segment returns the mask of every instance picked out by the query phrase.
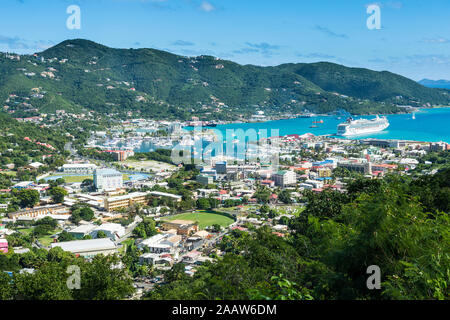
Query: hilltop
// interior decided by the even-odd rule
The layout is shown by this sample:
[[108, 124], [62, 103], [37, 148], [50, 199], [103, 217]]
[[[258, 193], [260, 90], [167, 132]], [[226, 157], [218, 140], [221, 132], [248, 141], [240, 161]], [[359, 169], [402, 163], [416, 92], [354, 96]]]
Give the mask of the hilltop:
[[303, 111], [328, 112], [344, 109], [355, 114], [393, 113], [402, 111], [396, 105], [426, 106], [450, 104], [450, 90], [427, 88], [409, 79], [386, 71], [380, 72], [358, 68], [352, 68], [325, 62], [309, 64], [301, 63], [267, 67], [244, 65], [210, 56], [187, 57], [153, 49], [113, 49], [88, 40], [76, 39], [65, 41], [40, 53], [22, 56], [2, 54], [0, 58], [0, 97], [5, 103], [6, 109], [15, 116], [34, 115], [44, 112], [49, 113], [62, 109], [78, 113], [90, 111], [123, 117], [128, 115], [169, 119], [188, 119], [194, 114], [206, 119], [231, 119], [244, 118], [258, 110], [262, 110], [269, 114], [296, 114]]

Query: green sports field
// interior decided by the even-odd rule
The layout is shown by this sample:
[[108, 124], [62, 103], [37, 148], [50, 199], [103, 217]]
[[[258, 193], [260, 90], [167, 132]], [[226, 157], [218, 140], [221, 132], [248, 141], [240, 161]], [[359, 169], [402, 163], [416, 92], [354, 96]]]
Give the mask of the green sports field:
[[195, 221], [199, 223], [199, 229], [203, 229], [208, 226], [211, 226], [215, 224], [218, 224], [223, 227], [227, 227], [235, 221], [228, 217], [217, 214], [211, 211], [195, 211], [197, 212], [187, 213], [181, 214], [166, 218], [163, 219], [167, 221], [178, 220], [188, 220]]

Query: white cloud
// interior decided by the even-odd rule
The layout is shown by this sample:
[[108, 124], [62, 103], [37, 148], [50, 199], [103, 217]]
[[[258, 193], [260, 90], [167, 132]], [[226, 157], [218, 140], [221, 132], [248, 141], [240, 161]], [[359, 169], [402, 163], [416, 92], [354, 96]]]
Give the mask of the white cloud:
[[210, 3], [206, 1], [203, 1], [200, 7], [201, 9], [202, 10], [206, 12], [210, 12], [216, 9], [215, 8], [211, 3]]
[[450, 40], [442, 37], [438, 37], [438, 38], [425, 39], [424, 41], [428, 43], [438, 43], [436, 44], [446, 43], [450, 42]]

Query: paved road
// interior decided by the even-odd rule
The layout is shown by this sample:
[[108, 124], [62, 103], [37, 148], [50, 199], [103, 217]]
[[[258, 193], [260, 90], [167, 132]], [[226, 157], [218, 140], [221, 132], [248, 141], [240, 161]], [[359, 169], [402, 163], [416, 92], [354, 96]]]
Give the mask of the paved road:
[[131, 236], [133, 231], [139, 223], [143, 221], [143, 220], [141, 217], [137, 216], [135, 217], [135, 221], [128, 226], [127, 225], [124, 236], [119, 239], [118, 239], [114, 242], [117, 244], [122, 242], [126, 240]]
[[71, 156], [75, 156], [77, 153], [75, 149], [73, 149], [72, 144], [72, 142], [67, 142], [65, 146], [64, 145], [64, 149], [70, 152]]

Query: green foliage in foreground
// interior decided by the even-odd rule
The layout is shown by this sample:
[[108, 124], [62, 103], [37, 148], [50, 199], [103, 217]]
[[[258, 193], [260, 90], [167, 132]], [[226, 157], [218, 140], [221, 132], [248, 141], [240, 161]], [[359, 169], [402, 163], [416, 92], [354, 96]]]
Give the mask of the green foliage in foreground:
[[[450, 216], [433, 206], [433, 200], [424, 207], [422, 194], [414, 193], [416, 182], [388, 177], [386, 181], [368, 180], [359, 180], [350, 185], [348, 194], [340, 196], [334, 191], [317, 195], [309, 194], [307, 207], [299, 217], [290, 221], [290, 226], [295, 232], [287, 238], [279, 238], [266, 226], [250, 232], [234, 231], [223, 238], [220, 248], [226, 254], [215, 262], [201, 266], [192, 278], [185, 275], [181, 267], [174, 267], [166, 276], [167, 284], [160, 286], [148, 294], [147, 299], [353, 299], [449, 299], [450, 267]], [[381, 270], [381, 290], [368, 290], [366, 283], [368, 277], [367, 266], [378, 265]], [[442, 187], [450, 181], [450, 170], [439, 173], [429, 181], [420, 181], [432, 190]], [[435, 185], [430, 181], [439, 181]], [[316, 196], [320, 201], [313, 201]], [[325, 203], [318, 207], [319, 202]]]
[[[113, 300], [124, 299], [134, 292], [131, 278], [126, 269], [116, 268], [120, 260], [117, 256], [107, 256], [99, 255], [88, 261], [83, 258], [76, 258], [73, 254], [65, 252], [58, 248], [54, 248], [49, 251], [42, 249], [34, 249], [27, 253], [20, 255], [12, 253], [5, 255], [0, 254], [0, 270], [14, 272], [12, 277], [4, 272], [0, 272], [0, 300], [7, 300], [14, 299], [27, 300]], [[76, 266], [80, 268], [80, 289], [69, 289], [67, 282], [73, 273], [67, 273], [68, 266]], [[21, 268], [32, 268], [36, 271], [31, 274], [26, 272], [18, 273]]]
[[[294, 233], [284, 238], [278, 237], [267, 225], [258, 229], [250, 228], [249, 232], [236, 230], [224, 236], [218, 248], [225, 254], [212, 263], [208, 262], [198, 267], [194, 277], [187, 276], [184, 264], [177, 264], [165, 274], [164, 283], [148, 293], [145, 299], [222, 299], [309, 300], [335, 299], [370, 300], [374, 299], [405, 300], [449, 299], [450, 267], [450, 219], [448, 209], [438, 199], [446, 194], [450, 181], [450, 169], [446, 169], [431, 177], [424, 177], [414, 180], [402, 177], [389, 176], [382, 180], [369, 180], [359, 179], [349, 184], [347, 194], [339, 195], [334, 191], [306, 194], [306, 209], [297, 217], [287, 222]], [[0, 299], [121, 299], [129, 297], [133, 292], [132, 281], [129, 274], [149, 274], [138, 264], [139, 250], [134, 246], [129, 246], [123, 261], [126, 268], [115, 268], [121, 260], [116, 256], [98, 256], [89, 261], [75, 257], [56, 248], [49, 251], [33, 248], [31, 252], [19, 255], [14, 253], [0, 254], [0, 270], [14, 272], [13, 277], [0, 271]], [[81, 290], [69, 290], [66, 285], [67, 276], [66, 271], [69, 264], [81, 267]], [[381, 270], [381, 290], [368, 290], [366, 283], [368, 278], [367, 267], [377, 265]], [[34, 274], [18, 273], [24, 268], [32, 268], [36, 270]], [[12, 245], [23, 245], [21, 238], [9, 239]], [[153, 224], [141, 225], [147, 235], [147, 228], [153, 230]], [[40, 222], [50, 226], [55, 222], [48, 220]]]

